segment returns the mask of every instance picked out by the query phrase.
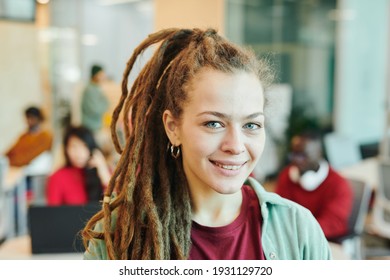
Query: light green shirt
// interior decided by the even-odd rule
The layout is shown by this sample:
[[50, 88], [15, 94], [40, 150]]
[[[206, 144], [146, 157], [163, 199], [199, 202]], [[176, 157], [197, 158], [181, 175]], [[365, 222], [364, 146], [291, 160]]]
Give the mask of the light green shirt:
[[[294, 202], [285, 199], [274, 193], [268, 192], [253, 178], [250, 178], [245, 182], [254, 189], [260, 201], [261, 212], [263, 221], [262, 228], [262, 245], [266, 259], [285, 260], [326, 260], [331, 259], [331, 252], [327, 241], [318, 223], [310, 211]], [[84, 253], [84, 259], [107, 259], [107, 252], [105, 244], [103, 240], [97, 240], [93, 243], [90, 241], [89, 250]], [[96, 229], [98, 232], [102, 231], [102, 223], [98, 223]], [[116, 215], [113, 215], [113, 226], [116, 220]]]

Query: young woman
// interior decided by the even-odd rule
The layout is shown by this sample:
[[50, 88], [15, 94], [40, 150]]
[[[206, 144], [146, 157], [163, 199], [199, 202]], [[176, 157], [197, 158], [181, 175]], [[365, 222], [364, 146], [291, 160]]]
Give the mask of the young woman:
[[56, 171], [49, 177], [47, 185], [47, 201], [48, 205], [66, 205], [85, 204], [91, 201], [100, 201], [103, 197], [103, 188], [108, 185], [111, 175], [108, 166], [104, 157], [98, 148], [92, 133], [89, 129], [81, 126], [79, 127], [71, 127], [66, 131], [63, 142], [64, 152], [66, 162], [65, 166]]
[[[89, 221], [83, 232], [86, 247], [85, 259], [330, 259], [328, 244], [318, 224], [309, 211], [272, 193], [267, 193], [259, 183], [249, 176], [261, 156], [265, 141], [265, 90], [271, 81], [272, 73], [265, 63], [257, 58], [251, 51], [236, 46], [217, 34], [216, 30], [182, 29], [166, 29], [151, 35], [140, 44], [128, 62], [122, 85], [122, 96], [114, 113], [112, 127], [114, 144], [122, 155], [105, 194], [102, 210]], [[141, 71], [130, 90], [127, 89], [128, 77], [137, 58], [145, 49], [154, 44], [160, 44], [153, 56]], [[115, 124], [122, 109], [126, 128], [127, 141], [123, 151], [115, 134]]]

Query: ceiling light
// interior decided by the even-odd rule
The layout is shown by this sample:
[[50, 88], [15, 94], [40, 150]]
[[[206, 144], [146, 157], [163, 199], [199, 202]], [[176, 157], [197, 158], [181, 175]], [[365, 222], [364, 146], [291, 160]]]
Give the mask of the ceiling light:
[[47, 4], [51, 1], [49, 0], [35, 0], [38, 2], [36, 3], [43, 4]]
[[99, 5], [104, 6], [108, 6], [112, 5], [121, 4], [131, 3], [140, 2], [144, 0], [101, 0], [99, 3]]

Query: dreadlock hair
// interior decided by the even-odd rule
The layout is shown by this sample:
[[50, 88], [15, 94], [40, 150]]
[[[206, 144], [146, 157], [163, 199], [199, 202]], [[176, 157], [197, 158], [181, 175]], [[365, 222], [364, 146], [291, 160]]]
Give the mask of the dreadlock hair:
[[[227, 73], [232, 73], [239, 70], [257, 74], [264, 88], [270, 83], [273, 75], [265, 62], [257, 58], [253, 52], [237, 46], [223, 38], [213, 29], [202, 30], [198, 29], [179, 29], [173, 28], [159, 31], [148, 36], [134, 51], [127, 63], [122, 82], [122, 94], [118, 104], [113, 113], [111, 128], [112, 138], [116, 149], [121, 155], [105, 193], [102, 210], [90, 219], [82, 233], [85, 247], [98, 239], [104, 239], [109, 259], [187, 259], [190, 251], [191, 213], [191, 204], [187, 180], [183, 170], [181, 156], [175, 160], [167, 150], [169, 141], [164, 129], [162, 115], [165, 110], [170, 110], [175, 118], [180, 118], [187, 98], [186, 90], [195, 74], [202, 68], [207, 67]], [[147, 62], [135, 80], [130, 90], [128, 90], [128, 77], [138, 57], [149, 47], [159, 42], [159, 45], [151, 59]], [[122, 111], [126, 141], [123, 149], [120, 144], [116, 132], [116, 124]], [[94, 230], [98, 222], [103, 224], [103, 233]], [[112, 222], [112, 217], [116, 217], [116, 223]], [[129, 122], [133, 131], [129, 131]], [[112, 195], [115, 189], [116, 196]]]

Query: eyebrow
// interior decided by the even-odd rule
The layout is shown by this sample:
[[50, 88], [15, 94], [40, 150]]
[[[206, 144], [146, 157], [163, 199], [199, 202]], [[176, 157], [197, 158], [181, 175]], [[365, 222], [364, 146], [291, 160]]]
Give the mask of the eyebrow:
[[[226, 119], [229, 120], [232, 118], [229, 115], [214, 111], [206, 111], [198, 114], [197, 116], [206, 115], [212, 115], [222, 119]], [[253, 119], [259, 116], [264, 116], [264, 113], [262, 112], [258, 112], [251, 114], [243, 118], [246, 119]]]

